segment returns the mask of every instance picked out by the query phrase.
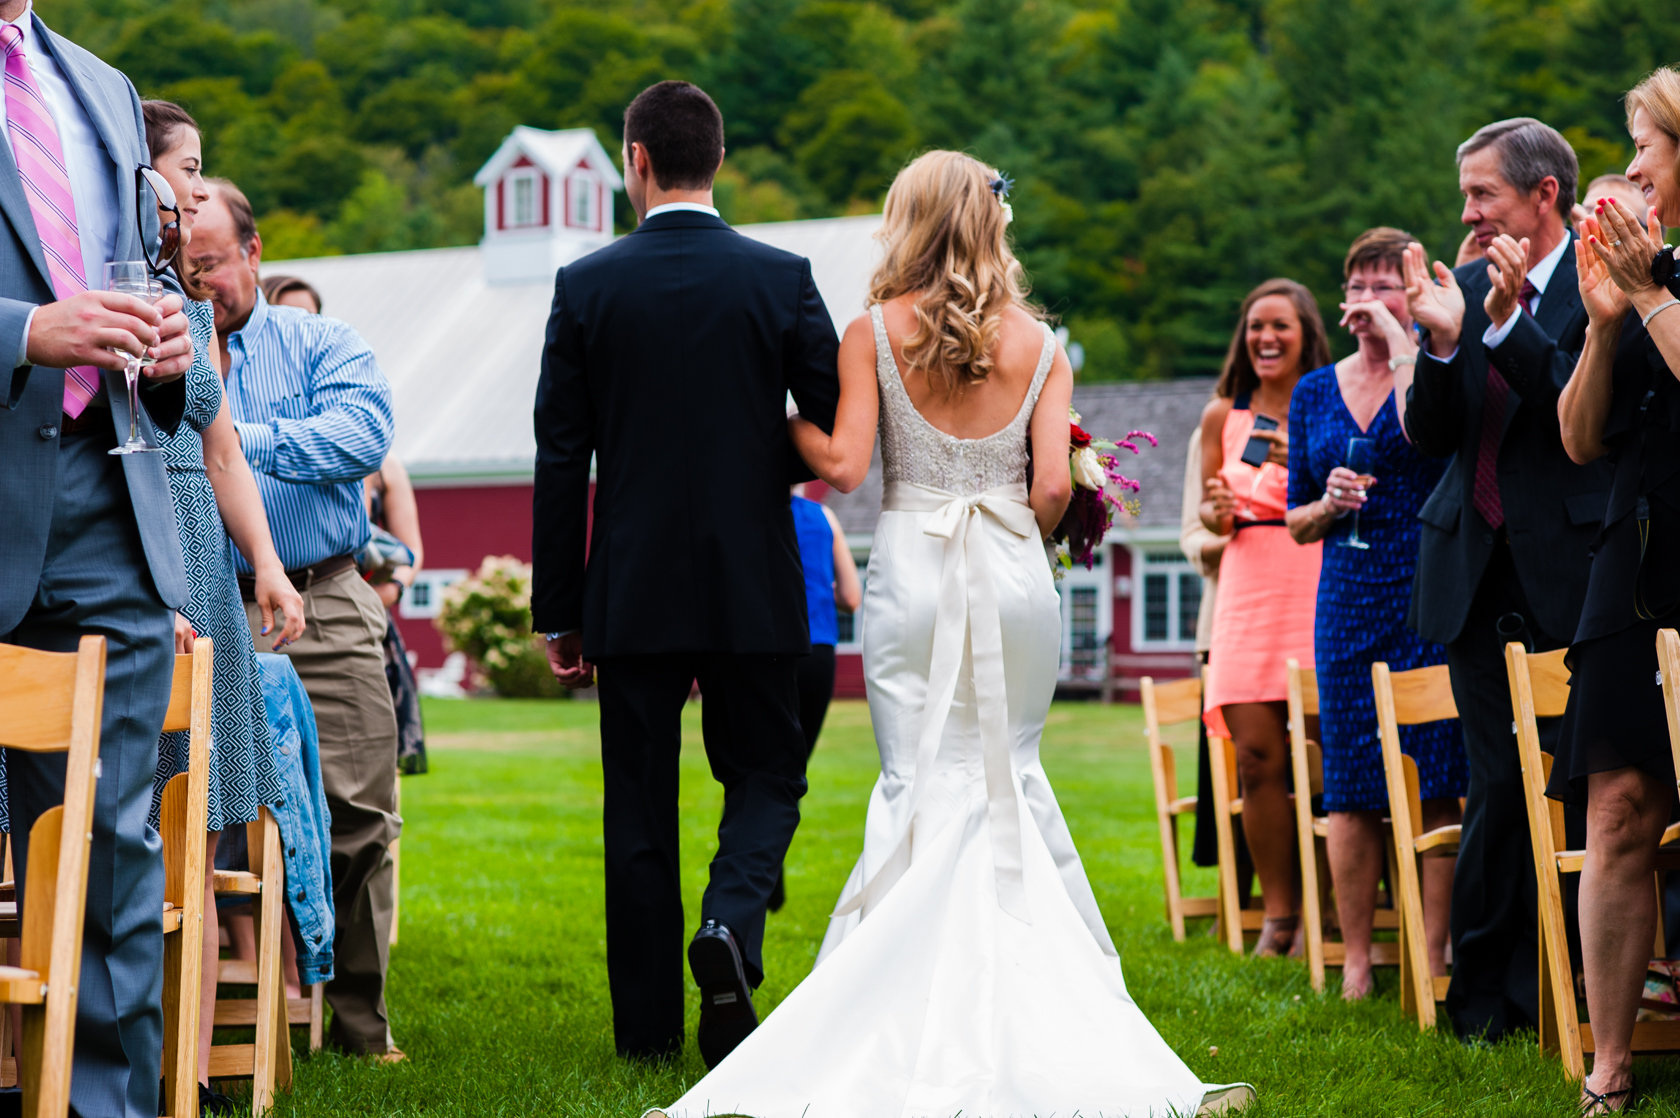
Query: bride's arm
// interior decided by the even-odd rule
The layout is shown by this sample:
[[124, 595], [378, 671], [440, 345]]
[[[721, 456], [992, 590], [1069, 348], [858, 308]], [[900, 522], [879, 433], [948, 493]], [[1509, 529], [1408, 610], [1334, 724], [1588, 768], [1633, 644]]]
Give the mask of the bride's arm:
[[1032, 446], [1033, 476], [1029, 502], [1039, 525], [1042, 537], [1047, 539], [1061, 520], [1071, 499], [1072, 485], [1069, 469], [1069, 414], [1073, 381], [1071, 366], [1065, 353], [1058, 345], [1055, 358], [1032, 416], [1030, 434]]
[[789, 433], [804, 461], [817, 476], [842, 493], [849, 493], [862, 483], [870, 466], [877, 429], [879, 400], [875, 369], [875, 346], [870, 318], [864, 314], [850, 323], [839, 346], [838, 367], [840, 394], [832, 435], [825, 434], [818, 426], [796, 415], [789, 418]]

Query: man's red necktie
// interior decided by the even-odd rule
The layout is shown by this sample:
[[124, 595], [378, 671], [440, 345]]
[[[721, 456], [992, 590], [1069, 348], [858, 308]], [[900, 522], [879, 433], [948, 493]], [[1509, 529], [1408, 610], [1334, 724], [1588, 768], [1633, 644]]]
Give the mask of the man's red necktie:
[[[1489, 526], [1496, 529], [1504, 523], [1502, 500], [1498, 484], [1497, 465], [1509, 387], [1506, 381], [1493, 365], [1488, 365], [1482, 413], [1481, 430], [1473, 492], [1473, 506]], [[1531, 301], [1538, 292], [1534, 285], [1525, 277], [1519, 297], [1518, 314], [1529, 311]]]

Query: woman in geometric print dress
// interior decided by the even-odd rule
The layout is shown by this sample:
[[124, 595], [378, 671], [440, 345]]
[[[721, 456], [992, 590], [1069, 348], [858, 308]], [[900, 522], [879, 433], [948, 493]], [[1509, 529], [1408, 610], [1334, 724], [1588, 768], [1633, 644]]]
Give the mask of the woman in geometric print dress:
[[[1377, 886], [1384, 860], [1381, 821], [1388, 804], [1371, 678], [1371, 664], [1384, 660], [1396, 672], [1445, 662], [1444, 648], [1422, 638], [1406, 624], [1420, 539], [1417, 513], [1445, 471], [1446, 460], [1425, 458], [1414, 449], [1404, 431], [1404, 405], [1417, 353], [1400, 267], [1409, 234], [1379, 227], [1357, 237], [1344, 264], [1347, 300], [1342, 321], [1359, 341], [1356, 354], [1302, 377], [1291, 404], [1289, 528], [1299, 543], [1323, 541], [1314, 640], [1319, 691], [1324, 801], [1330, 820], [1328, 851], [1344, 942], [1343, 998], [1356, 1001], [1371, 990], [1369, 951]], [[1467, 769], [1456, 720], [1400, 728], [1402, 749], [1418, 763], [1424, 830], [1458, 822]], [[1444, 974], [1454, 860], [1434, 856], [1423, 859], [1422, 886], [1428, 955], [1433, 973]], [[1374, 482], [1364, 491], [1346, 465], [1350, 437], [1372, 440]], [[1342, 545], [1355, 528], [1354, 510], [1364, 550]]]
[[[203, 184], [200, 135], [191, 117], [170, 102], [147, 101], [143, 105], [153, 166], [172, 184], [180, 211], [181, 242], [173, 267], [186, 290], [195, 361], [186, 375], [187, 401], [183, 424], [162, 443], [190, 587], [190, 600], [177, 619], [177, 646], [187, 652], [198, 635], [214, 641], [211, 763], [209, 767], [203, 952], [206, 975], [213, 975], [219, 931], [211, 885], [219, 831], [257, 819], [259, 805], [283, 795], [271, 752], [265, 706], [253, 656], [254, 649], [233, 567], [233, 541], [254, 561], [257, 597], [267, 610], [284, 612], [285, 628], [276, 635], [276, 647], [302, 634], [302, 598], [286, 578], [273, 547], [261, 501], [223, 399], [211, 304], [200, 300], [190, 269], [180, 267], [198, 205], [209, 196]], [[201, 1109], [211, 1113], [231, 1112], [231, 1101], [208, 1090], [208, 1063], [216, 984], [206, 980], [201, 1004], [199, 1062]], [[172, 733], [161, 736], [155, 793], [188, 765], [188, 734]], [[163, 211], [159, 219], [168, 222], [175, 215]]]

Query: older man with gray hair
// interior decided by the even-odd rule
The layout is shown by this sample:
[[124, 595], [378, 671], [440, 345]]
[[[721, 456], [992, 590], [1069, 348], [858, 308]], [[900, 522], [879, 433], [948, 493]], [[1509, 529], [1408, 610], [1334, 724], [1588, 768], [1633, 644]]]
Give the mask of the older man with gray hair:
[[1539, 652], [1567, 645], [1576, 628], [1585, 595], [1592, 541], [1607, 501], [1611, 473], [1601, 460], [1584, 467], [1572, 464], [1560, 441], [1557, 404], [1583, 343], [1587, 319], [1579, 295], [1569, 219], [1579, 177], [1576, 155], [1558, 131], [1529, 117], [1489, 123], [1460, 145], [1457, 156], [1463, 213], [1486, 257], [1451, 271], [1436, 261], [1432, 283], [1421, 245], [1412, 245], [1405, 260], [1409, 308], [1427, 334], [1408, 399], [1407, 431], [1423, 454], [1456, 458], [1419, 514], [1423, 524], [1410, 621], [1423, 637], [1445, 645], [1470, 767], [1452, 908], [1454, 971], [1446, 1007], [1459, 1036], [1496, 1038], [1538, 1023], [1535, 883], [1519, 759], [1512, 729], [1502, 646], [1513, 640]]

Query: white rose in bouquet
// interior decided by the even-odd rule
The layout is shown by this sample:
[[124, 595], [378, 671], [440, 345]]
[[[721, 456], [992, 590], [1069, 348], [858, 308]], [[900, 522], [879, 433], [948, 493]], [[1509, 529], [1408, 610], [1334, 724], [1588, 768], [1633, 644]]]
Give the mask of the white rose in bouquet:
[[1088, 489], [1100, 491], [1104, 488], [1107, 479], [1095, 448], [1088, 446], [1074, 451], [1070, 458], [1070, 464], [1072, 479], [1075, 484]]

